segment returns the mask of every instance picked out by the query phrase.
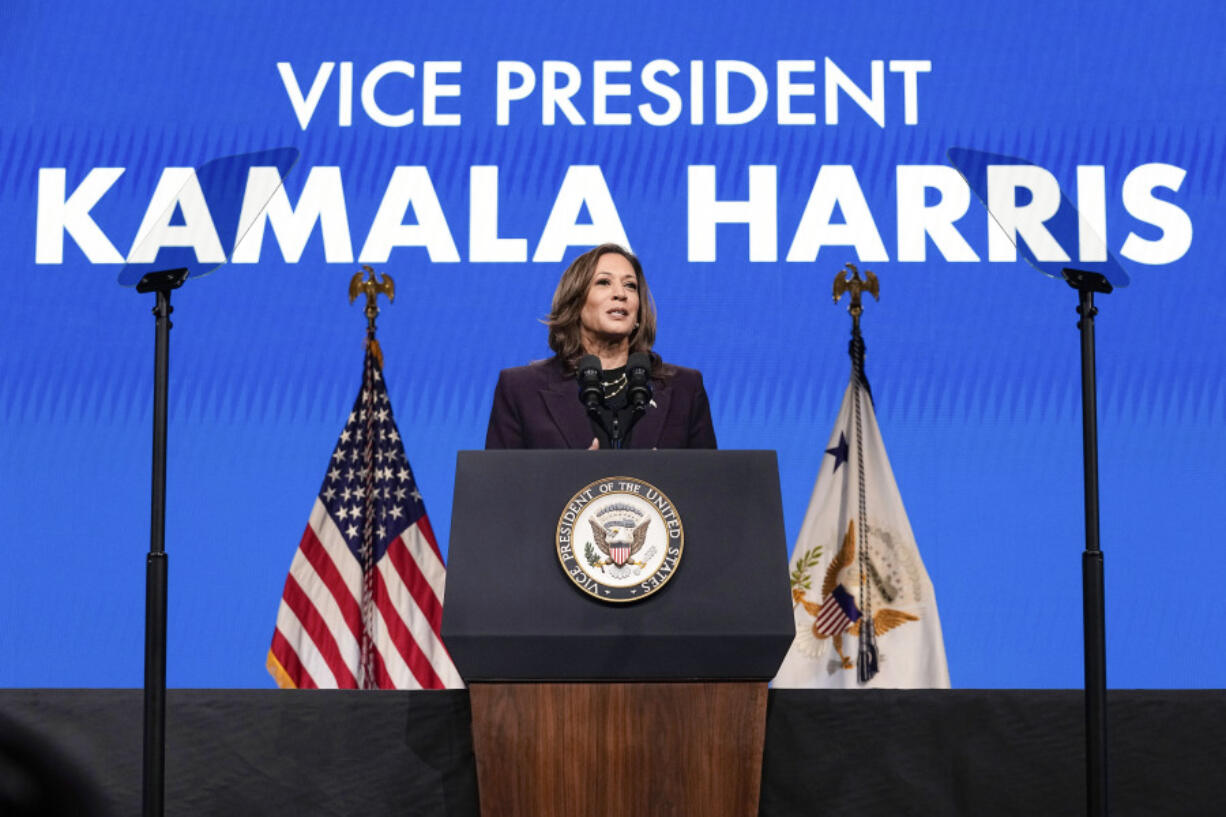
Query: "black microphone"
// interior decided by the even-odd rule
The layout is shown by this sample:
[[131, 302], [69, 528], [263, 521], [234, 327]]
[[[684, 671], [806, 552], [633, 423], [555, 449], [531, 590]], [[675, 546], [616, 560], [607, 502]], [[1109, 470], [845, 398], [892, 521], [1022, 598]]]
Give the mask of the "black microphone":
[[577, 376], [580, 400], [585, 406], [589, 413], [595, 412], [603, 402], [603, 389], [601, 380], [602, 368], [599, 357], [592, 355], [586, 355], [579, 359], [577, 366]]
[[628, 389], [627, 393], [629, 403], [635, 412], [645, 411], [648, 404], [652, 398], [652, 390], [650, 380], [650, 373], [651, 363], [649, 355], [644, 352], [637, 352], [630, 355], [627, 363]]

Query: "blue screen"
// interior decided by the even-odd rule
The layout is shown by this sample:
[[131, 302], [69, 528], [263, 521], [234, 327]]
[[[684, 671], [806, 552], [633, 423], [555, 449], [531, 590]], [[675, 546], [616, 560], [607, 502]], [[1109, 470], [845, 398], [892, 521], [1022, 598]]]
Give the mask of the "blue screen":
[[[148, 548], [154, 321], [151, 298], [116, 283], [125, 263], [157, 264], [185, 251], [215, 270], [172, 295], [168, 509], [170, 686], [270, 687], [264, 664], [285, 574], [360, 382], [365, 318], [345, 297], [350, 276], [364, 263], [396, 279], [396, 298], [378, 318], [385, 373], [402, 438], [445, 554], [457, 450], [482, 448], [497, 371], [549, 355], [542, 319], [566, 262], [603, 239], [626, 240], [641, 258], [660, 312], [657, 349], [666, 360], [703, 370], [721, 448], [778, 450], [786, 530], [794, 543], [848, 376], [848, 315], [830, 299], [833, 276], [848, 262], [874, 270], [882, 292], [863, 314], [868, 370], [882, 433], [939, 605], [954, 687], [1080, 687], [1082, 679], [1080, 558], [1084, 543], [1077, 293], [1022, 260], [1094, 264], [1110, 254], [1132, 282], [1097, 302], [1102, 547], [1105, 554], [1109, 683], [1115, 687], [1226, 687], [1217, 602], [1226, 566], [1215, 509], [1226, 495], [1223, 182], [1226, 175], [1225, 8], [1205, 1], [1138, 9], [1097, 2], [757, 3], [486, 4], [157, 2], [129, 0], [104, 7], [10, 4], [0, 26], [0, 489], [5, 569], [0, 572], [0, 686], [139, 686], [142, 678], [145, 552]], [[300, 152], [281, 189], [249, 197], [266, 208], [240, 242], [242, 201], [192, 187], [192, 171], [217, 158], [285, 148]], [[1026, 176], [985, 177], [995, 220], [948, 160], [951, 147], [1023, 158]], [[1044, 228], [1052, 195], [1076, 205], [1082, 226], [1057, 238]]]

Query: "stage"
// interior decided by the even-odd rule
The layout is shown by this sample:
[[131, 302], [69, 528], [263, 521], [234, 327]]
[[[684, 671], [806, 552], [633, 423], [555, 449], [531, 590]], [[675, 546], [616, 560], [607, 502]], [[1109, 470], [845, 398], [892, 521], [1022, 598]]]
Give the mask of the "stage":
[[[1072, 815], [1084, 813], [1084, 735], [1082, 693], [1076, 690], [995, 690], [839, 692], [779, 690], [770, 692], [760, 814], [765, 815]], [[254, 690], [171, 690], [168, 699], [166, 803], [168, 815], [242, 815], [280, 813], [299, 815], [477, 815], [479, 811], [467, 692], [293, 692]], [[1116, 815], [1207, 815], [1220, 813], [1217, 780], [1222, 733], [1226, 733], [1226, 690], [1110, 692], [1111, 812]], [[140, 813], [141, 690], [0, 690], [1, 758], [17, 749], [47, 762], [56, 754], [91, 779], [116, 816]]]

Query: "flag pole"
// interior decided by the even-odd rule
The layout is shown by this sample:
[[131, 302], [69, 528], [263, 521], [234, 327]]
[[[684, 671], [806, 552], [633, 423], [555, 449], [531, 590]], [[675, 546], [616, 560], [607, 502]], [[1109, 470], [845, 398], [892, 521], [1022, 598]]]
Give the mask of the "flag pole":
[[836, 275], [833, 290], [833, 300], [837, 304], [845, 292], [850, 294], [848, 311], [852, 318], [852, 327], [848, 353], [851, 357], [854, 389], [854, 430], [858, 475], [858, 521], [855, 534], [860, 540], [856, 549], [859, 561], [860, 587], [859, 599], [861, 618], [859, 633], [857, 673], [860, 683], [868, 683], [878, 672], [878, 653], [873, 621], [872, 589], [868, 577], [870, 568], [867, 544], [867, 512], [861, 412], [861, 392], [866, 394], [872, 399], [864, 369], [865, 345], [860, 328], [860, 317], [863, 311], [861, 293], [868, 292], [879, 301], [879, 282], [871, 270], [865, 270], [865, 278], [861, 279], [859, 271], [854, 264], [848, 263]]
[[362, 454], [364, 510], [362, 543], [360, 551], [363, 580], [361, 605], [362, 627], [360, 643], [359, 688], [376, 690], [380, 686], [375, 669], [373, 629], [374, 609], [375, 559], [375, 436], [376, 417], [375, 394], [375, 381], [381, 371], [383, 362], [381, 348], [376, 337], [376, 320], [379, 314], [377, 299], [379, 294], [385, 294], [390, 302], [394, 301], [394, 280], [387, 274], [378, 274], [369, 266], [365, 265], [350, 280], [348, 291], [351, 305], [360, 293], [366, 296], [364, 312], [367, 322], [362, 399], [362, 415], [364, 442]]

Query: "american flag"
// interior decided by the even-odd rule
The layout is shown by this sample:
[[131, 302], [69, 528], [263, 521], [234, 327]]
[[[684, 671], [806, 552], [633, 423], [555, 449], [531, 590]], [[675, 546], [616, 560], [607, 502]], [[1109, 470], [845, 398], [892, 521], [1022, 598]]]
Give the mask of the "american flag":
[[338, 688], [427, 689], [458, 688], [464, 685], [439, 636], [446, 571], [395, 423], [379, 363], [368, 347], [365, 359], [363, 385], [333, 452], [330, 464], [286, 580], [266, 667], [282, 688]]
[[825, 637], [836, 635], [845, 631], [862, 616], [855, 604], [854, 600], [842, 585], [836, 585], [831, 594], [827, 596], [817, 614], [813, 627], [815, 632]]

